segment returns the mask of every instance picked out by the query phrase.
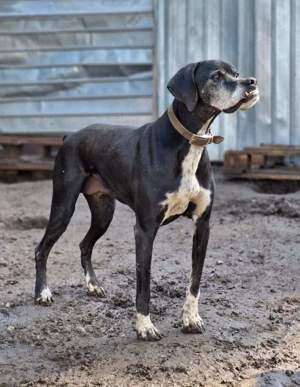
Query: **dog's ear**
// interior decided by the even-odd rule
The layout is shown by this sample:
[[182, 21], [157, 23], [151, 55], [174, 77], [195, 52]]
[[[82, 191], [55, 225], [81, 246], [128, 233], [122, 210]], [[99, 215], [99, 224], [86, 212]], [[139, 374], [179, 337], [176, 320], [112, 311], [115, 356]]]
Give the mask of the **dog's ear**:
[[197, 88], [195, 81], [195, 72], [199, 64], [199, 62], [195, 63], [192, 63], [180, 69], [167, 84], [167, 88], [172, 94], [175, 98], [184, 103], [188, 110], [191, 112], [195, 109], [199, 98]]

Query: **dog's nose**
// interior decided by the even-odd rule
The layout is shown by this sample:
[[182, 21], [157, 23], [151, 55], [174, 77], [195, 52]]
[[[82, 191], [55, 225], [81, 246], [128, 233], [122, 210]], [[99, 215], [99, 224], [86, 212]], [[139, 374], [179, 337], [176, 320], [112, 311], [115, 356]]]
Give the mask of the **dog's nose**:
[[247, 84], [250, 85], [256, 85], [257, 83], [257, 82], [256, 78], [252, 77], [251, 77], [247, 79]]

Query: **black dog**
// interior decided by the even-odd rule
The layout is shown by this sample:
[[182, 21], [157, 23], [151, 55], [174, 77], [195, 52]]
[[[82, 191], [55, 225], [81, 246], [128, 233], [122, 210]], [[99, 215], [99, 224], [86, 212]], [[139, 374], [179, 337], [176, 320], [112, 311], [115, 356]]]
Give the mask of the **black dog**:
[[35, 301], [44, 304], [52, 303], [52, 296], [46, 282], [46, 265], [48, 255], [54, 244], [66, 229], [74, 211], [76, 200], [82, 191], [91, 210], [91, 227], [80, 245], [82, 263], [89, 292], [103, 297], [104, 293], [97, 280], [92, 266], [91, 255], [95, 243], [106, 231], [113, 217], [116, 199], [126, 204], [135, 212], [136, 218], [135, 232], [136, 250], [136, 299], [137, 319], [136, 328], [138, 337], [144, 340], [156, 340], [162, 337], [151, 321], [149, 314], [151, 260], [153, 243], [159, 226], [170, 222], [182, 215], [192, 218], [195, 224], [193, 242], [191, 278], [183, 308], [183, 332], [202, 332], [203, 323], [198, 313], [199, 287], [209, 235], [209, 223], [214, 193], [214, 183], [209, 160], [205, 145], [213, 141], [217, 143], [222, 139], [209, 133], [209, 126], [220, 112], [233, 112], [239, 109], [249, 109], [258, 101], [259, 95], [255, 78], [242, 79], [232, 65], [218, 61], [205, 61], [188, 65], [180, 70], [168, 83], [168, 88], [175, 98], [172, 107], [157, 120], [138, 129], [92, 125], [66, 138], [56, 158], [53, 182], [53, 195], [50, 217], [45, 234], [36, 251], [36, 274]]

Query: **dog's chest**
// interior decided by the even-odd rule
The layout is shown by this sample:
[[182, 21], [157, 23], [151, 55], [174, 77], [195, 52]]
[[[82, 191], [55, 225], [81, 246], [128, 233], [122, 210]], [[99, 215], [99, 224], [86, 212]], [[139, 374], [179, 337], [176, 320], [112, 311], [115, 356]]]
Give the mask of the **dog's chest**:
[[209, 204], [210, 200], [210, 191], [200, 186], [200, 185], [196, 176], [196, 172], [204, 149], [194, 145], [191, 145], [187, 154], [182, 163], [182, 175], [179, 186], [177, 190], [166, 194], [166, 199], [161, 204], [166, 209], [162, 223], [170, 217], [184, 213], [188, 207], [189, 203], [194, 203], [195, 207], [193, 214], [194, 221], [201, 216]]

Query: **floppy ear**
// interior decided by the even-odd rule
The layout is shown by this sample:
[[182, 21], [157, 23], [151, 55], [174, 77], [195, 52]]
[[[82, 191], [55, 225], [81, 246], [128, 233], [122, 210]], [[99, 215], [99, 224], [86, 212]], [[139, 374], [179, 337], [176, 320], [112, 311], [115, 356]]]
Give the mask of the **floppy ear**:
[[192, 63], [180, 69], [167, 84], [167, 88], [172, 94], [175, 98], [184, 103], [189, 111], [192, 112], [196, 106], [198, 101], [198, 93], [195, 81], [195, 72], [199, 64], [199, 62], [195, 63]]

